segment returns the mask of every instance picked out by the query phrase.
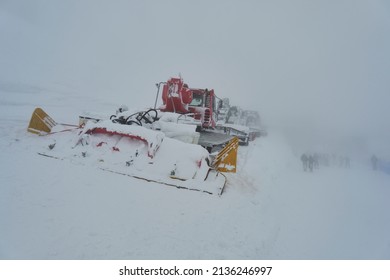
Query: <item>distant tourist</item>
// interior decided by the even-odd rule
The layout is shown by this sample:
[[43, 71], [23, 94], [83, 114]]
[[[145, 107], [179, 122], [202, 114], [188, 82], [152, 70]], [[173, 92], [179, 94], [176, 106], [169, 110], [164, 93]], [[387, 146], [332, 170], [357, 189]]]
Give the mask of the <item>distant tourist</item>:
[[309, 155], [308, 160], [308, 166], [311, 173], [313, 171], [314, 161], [314, 157], [311, 155]]
[[308, 163], [308, 156], [304, 153], [303, 155], [302, 153], [301, 159], [303, 166], [304, 171], [307, 171]]
[[371, 158], [371, 161], [373, 170], [377, 170], [378, 159], [374, 154]]
[[319, 167], [319, 161], [320, 157], [318, 153], [314, 153], [313, 157], [314, 163], [313, 161], [314, 167], [314, 168], [318, 169]]
[[350, 159], [347, 155], [345, 158], [345, 167], [349, 168], [350, 166]]

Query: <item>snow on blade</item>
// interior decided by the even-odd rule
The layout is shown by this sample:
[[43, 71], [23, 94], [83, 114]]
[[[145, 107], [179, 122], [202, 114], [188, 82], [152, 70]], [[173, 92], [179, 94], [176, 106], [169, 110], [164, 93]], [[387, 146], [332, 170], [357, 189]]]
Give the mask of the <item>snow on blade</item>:
[[163, 133], [148, 129], [139, 126], [123, 125], [114, 123], [108, 120], [104, 120], [96, 123], [92, 122], [87, 122], [80, 136], [81, 138], [85, 134], [91, 134], [98, 133], [116, 135], [128, 137], [137, 139], [145, 142], [148, 146], [148, 157], [153, 158], [165, 137]]

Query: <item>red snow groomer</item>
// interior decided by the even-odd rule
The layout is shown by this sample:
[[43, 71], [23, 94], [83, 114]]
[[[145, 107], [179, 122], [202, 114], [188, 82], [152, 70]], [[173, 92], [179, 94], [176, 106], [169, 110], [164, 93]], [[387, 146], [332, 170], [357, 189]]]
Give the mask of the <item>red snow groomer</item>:
[[[249, 128], [241, 126], [236, 126], [231, 124], [217, 123], [218, 117], [218, 111], [222, 108], [223, 102], [215, 94], [213, 89], [190, 88], [181, 78], [172, 77], [166, 82], [157, 84], [158, 88], [160, 84], [164, 84], [162, 91], [162, 97], [163, 105], [158, 109], [162, 112], [169, 112], [179, 114], [177, 121], [179, 123], [193, 124], [197, 126], [197, 130], [200, 134], [199, 144], [208, 149], [210, 152], [216, 148], [220, 148], [231, 140], [233, 136], [237, 136], [241, 144], [248, 145], [250, 137]], [[159, 90], [156, 97], [156, 104], [158, 98]]]
[[189, 88], [187, 84], [183, 82], [182, 78], [171, 78], [163, 85], [162, 96], [163, 104], [159, 109], [163, 112], [171, 112], [180, 114], [194, 118], [196, 124], [202, 128], [215, 128], [216, 124], [216, 115], [218, 108], [217, 98], [213, 90], [194, 88]]

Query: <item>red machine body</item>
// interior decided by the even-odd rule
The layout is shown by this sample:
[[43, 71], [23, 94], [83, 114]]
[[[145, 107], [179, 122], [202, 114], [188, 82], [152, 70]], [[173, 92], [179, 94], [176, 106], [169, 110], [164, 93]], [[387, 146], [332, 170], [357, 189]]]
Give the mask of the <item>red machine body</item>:
[[216, 97], [214, 93], [214, 90], [189, 88], [187, 84], [185, 84], [181, 78], [171, 78], [163, 85], [162, 96], [163, 104], [160, 108], [161, 111], [166, 112], [172, 112], [180, 114], [193, 114], [194, 119], [200, 121], [202, 128], [215, 128], [217, 116], [217, 106]]

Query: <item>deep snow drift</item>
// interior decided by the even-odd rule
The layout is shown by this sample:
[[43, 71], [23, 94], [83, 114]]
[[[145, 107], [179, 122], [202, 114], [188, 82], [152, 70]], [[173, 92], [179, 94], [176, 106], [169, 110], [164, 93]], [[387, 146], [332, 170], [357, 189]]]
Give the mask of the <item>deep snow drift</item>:
[[368, 163], [351, 158], [351, 167], [347, 169], [334, 166], [322, 167], [312, 173], [303, 172], [298, 154], [280, 132], [270, 129], [267, 137], [258, 139], [247, 147], [239, 147], [238, 174], [228, 174], [228, 184], [222, 197], [182, 190], [101, 171], [94, 166], [86, 166], [37, 156], [37, 141], [44, 140], [25, 131], [34, 107], [40, 106], [56, 120], [69, 123], [77, 123], [79, 114], [84, 110], [103, 111], [115, 110], [118, 105], [75, 93], [37, 88], [2, 86], [0, 94], [0, 259], [390, 259], [390, 203], [390, 176], [384, 173], [372, 171]]

